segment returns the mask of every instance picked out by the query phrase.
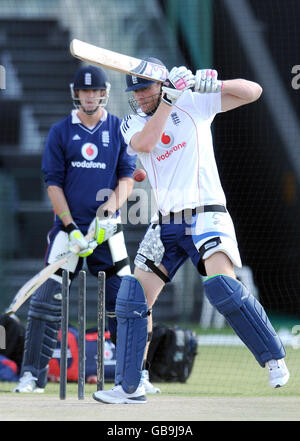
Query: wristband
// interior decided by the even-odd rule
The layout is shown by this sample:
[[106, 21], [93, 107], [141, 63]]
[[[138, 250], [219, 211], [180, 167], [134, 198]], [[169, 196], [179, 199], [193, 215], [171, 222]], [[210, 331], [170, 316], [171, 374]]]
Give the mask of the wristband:
[[61, 212], [63, 213], [59, 214], [59, 218], [62, 219], [64, 216], [69, 215], [71, 216], [71, 213], [68, 211], [64, 211], [66, 212]]
[[165, 92], [162, 96], [161, 100], [166, 104], [170, 106], [172, 106], [173, 105], [171, 100], [168, 98], [166, 93]]
[[79, 228], [73, 223], [69, 223], [71, 224], [68, 224], [65, 228], [66, 233], [70, 234], [73, 231]]

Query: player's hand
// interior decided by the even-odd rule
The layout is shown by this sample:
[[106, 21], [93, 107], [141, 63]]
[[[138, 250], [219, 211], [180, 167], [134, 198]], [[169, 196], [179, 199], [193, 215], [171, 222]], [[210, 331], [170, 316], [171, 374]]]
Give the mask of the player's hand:
[[97, 216], [96, 216], [89, 226], [88, 233], [94, 229], [95, 233], [94, 237], [98, 245], [100, 245], [107, 240], [117, 232], [117, 223], [116, 218], [112, 218], [111, 216], [107, 218], [101, 218]]
[[163, 83], [162, 90], [163, 94], [162, 96], [162, 100], [169, 105], [174, 105], [183, 92], [185, 90], [194, 86], [195, 82], [194, 76], [191, 71], [184, 66], [180, 67], [173, 67], [169, 74], [167, 80]]
[[82, 233], [75, 224], [71, 224], [67, 226], [67, 230], [69, 237], [69, 249], [70, 251], [75, 253], [76, 254], [80, 257], [86, 257], [93, 253], [94, 249], [97, 244], [92, 243], [94, 242], [89, 242], [87, 241]]
[[216, 70], [208, 69], [201, 69], [203, 70], [198, 70], [196, 71], [195, 80], [195, 91], [199, 93], [214, 93], [219, 92], [222, 90], [223, 82], [219, 80], [218, 79], [218, 73]]

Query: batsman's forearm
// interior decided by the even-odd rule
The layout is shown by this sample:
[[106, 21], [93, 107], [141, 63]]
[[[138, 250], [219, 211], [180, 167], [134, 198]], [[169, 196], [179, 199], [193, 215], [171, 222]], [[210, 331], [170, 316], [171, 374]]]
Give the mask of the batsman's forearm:
[[258, 99], [262, 92], [262, 88], [258, 83], [242, 79], [234, 79], [232, 80], [227, 80], [223, 82], [222, 95], [227, 94], [237, 97], [248, 102], [252, 102]]
[[132, 138], [130, 142], [131, 147], [137, 152], [141, 152], [150, 153], [154, 149], [156, 145], [159, 141], [164, 130], [168, 117], [172, 111], [172, 107], [163, 102], [161, 102], [158, 107], [154, 114], [147, 122], [144, 127], [142, 131], [135, 134]]
[[132, 191], [134, 186], [134, 182], [132, 178], [126, 178], [120, 178], [116, 187], [114, 191], [110, 196], [108, 200], [102, 205], [102, 210], [107, 210], [113, 213], [114, 213], [123, 205], [130, 195]]
[[62, 221], [65, 226], [73, 222], [73, 218], [72, 218], [68, 204], [63, 191], [60, 187], [54, 185], [50, 185], [47, 189], [48, 194], [50, 201], [51, 201], [54, 212], [60, 217]]

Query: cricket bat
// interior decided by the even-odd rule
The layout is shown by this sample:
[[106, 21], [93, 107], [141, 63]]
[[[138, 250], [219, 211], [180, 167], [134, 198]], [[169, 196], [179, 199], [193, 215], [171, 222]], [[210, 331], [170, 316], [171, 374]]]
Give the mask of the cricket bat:
[[167, 79], [168, 71], [164, 66], [132, 57], [112, 51], [104, 49], [77, 39], [73, 39], [70, 44], [70, 52], [75, 57], [90, 64], [114, 70], [119, 72], [157, 81], [163, 82]]
[[[20, 308], [23, 303], [29, 299], [34, 292], [56, 272], [60, 268], [67, 262], [70, 257], [74, 255], [74, 251], [69, 251], [60, 256], [56, 261], [49, 265], [48, 265], [37, 274], [24, 284], [19, 290], [13, 299], [10, 305], [6, 310], [5, 313], [9, 315], [14, 313]], [[94, 236], [95, 231], [91, 231], [85, 238], [89, 242]], [[79, 246], [77, 251], [79, 251]]]

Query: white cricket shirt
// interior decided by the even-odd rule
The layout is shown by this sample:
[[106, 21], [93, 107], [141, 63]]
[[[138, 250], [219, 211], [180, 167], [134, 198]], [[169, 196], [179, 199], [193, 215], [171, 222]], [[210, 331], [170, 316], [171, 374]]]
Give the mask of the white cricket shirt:
[[122, 121], [121, 130], [125, 140], [128, 145], [127, 150], [128, 154], [138, 154], [141, 161], [148, 175], [149, 181], [153, 189], [158, 207], [163, 216], [171, 212], [176, 212], [188, 208], [194, 208], [201, 205], [214, 204], [221, 204], [226, 205], [226, 199], [220, 181], [214, 154], [211, 130], [211, 124], [216, 114], [221, 112], [221, 93], [202, 94], [186, 90], [177, 101], [168, 119], [163, 133], [159, 142], [151, 153], [135, 152], [129, 144], [134, 134], [141, 131], [150, 117], [135, 115], [128, 116]]

